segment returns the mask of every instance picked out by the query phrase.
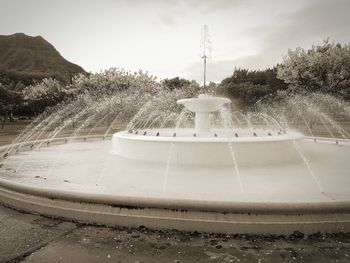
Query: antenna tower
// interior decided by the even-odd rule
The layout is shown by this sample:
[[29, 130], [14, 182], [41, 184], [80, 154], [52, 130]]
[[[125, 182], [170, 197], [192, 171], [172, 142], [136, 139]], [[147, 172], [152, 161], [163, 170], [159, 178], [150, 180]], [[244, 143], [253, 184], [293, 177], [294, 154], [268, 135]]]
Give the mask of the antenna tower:
[[206, 69], [207, 59], [210, 58], [211, 48], [211, 44], [210, 37], [207, 24], [206, 26], [205, 24], [203, 27], [202, 39], [201, 42], [203, 48], [203, 52], [201, 56], [201, 57], [203, 60], [204, 66], [203, 71], [204, 69], [203, 76], [203, 87], [205, 90], [206, 86]]

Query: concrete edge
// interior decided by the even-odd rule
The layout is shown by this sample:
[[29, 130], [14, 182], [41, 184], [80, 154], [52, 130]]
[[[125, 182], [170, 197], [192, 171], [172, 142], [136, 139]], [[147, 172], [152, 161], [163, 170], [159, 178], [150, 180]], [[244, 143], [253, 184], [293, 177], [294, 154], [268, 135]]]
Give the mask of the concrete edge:
[[151, 208], [138, 209], [132, 208], [115, 207], [109, 205], [93, 204], [55, 199], [50, 199], [43, 197], [30, 195], [9, 190], [4, 188], [0, 188], [0, 203], [13, 208], [31, 213], [38, 213], [42, 215], [85, 223], [112, 226], [123, 226], [136, 228], [142, 226], [154, 229], [176, 229], [182, 231], [193, 231], [213, 233], [252, 234], [267, 234], [286, 235], [298, 231], [307, 234], [312, 234], [317, 232], [324, 233], [329, 233], [350, 232], [350, 213], [342, 214], [335, 213], [314, 215], [271, 215], [226, 213], [170, 210]]
[[157, 208], [169, 210], [195, 211], [233, 213], [286, 214], [298, 214], [305, 213], [309, 214], [332, 213], [345, 213], [350, 212], [350, 201], [337, 201], [305, 203], [288, 203], [244, 202], [220, 201], [209, 201], [184, 199], [149, 198], [129, 196], [122, 196], [102, 194], [75, 192], [29, 186], [22, 184], [0, 179], [0, 187], [20, 193], [54, 199], [58, 199], [75, 202], [82, 202], [94, 204], [102, 204], [122, 207], [143, 208]]

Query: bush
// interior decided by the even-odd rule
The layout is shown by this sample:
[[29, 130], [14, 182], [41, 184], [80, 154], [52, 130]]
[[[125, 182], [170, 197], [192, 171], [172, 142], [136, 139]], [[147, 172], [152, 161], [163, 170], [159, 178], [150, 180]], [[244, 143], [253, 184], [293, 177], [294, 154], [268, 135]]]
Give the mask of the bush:
[[237, 98], [241, 100], [244, 104], [250, 106], [254, 104], [258, 101], [265, 97], [275, 93], [279, 90], [283, 90], [287, 89], [287, 84], [277, 78], [277, 68], [272, 69], [268, 69], [261, 71], [250, 71], [246, 69], [235, 69], [232, 76], [223, 80], [218, 88], [218, 92], [226, 96], [233, 98]]
[[328, 39], [320, 46], [314, 46], [310, 49], [306, 50], [300, 47], [293, 50], [289, 50], [287, 55], [284, 59], [283, 63], [277, 66], [278, 72], [277, 76], [289, 84], [294, 89], [302, 91], [303, 90], [310, 92], [320, 92], [340, 95], [346, 98], [350, 98], [350, 46], [331, 43]]

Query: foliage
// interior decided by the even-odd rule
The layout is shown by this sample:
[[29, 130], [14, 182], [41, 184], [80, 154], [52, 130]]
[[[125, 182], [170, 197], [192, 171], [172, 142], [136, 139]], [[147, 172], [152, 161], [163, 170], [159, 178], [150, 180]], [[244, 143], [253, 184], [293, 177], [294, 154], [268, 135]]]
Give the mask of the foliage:
[[66, 87], [62, 86], [59, 81], [54, 79], [50, 78], [48, 79], [44, 79], [40, 82], [34, 84], [27, 87], [23, 90], [23, 98], [25, 102], [34, 113], [40, 112], [48, 106], [53, 106], [61, 102], [66, 99], [67, 91]]
[[111, 95], [117, 92], [130, 89], [136, 89], [141, 90], [145, 92], [153, 93], [157, 92], [161, 90], [160, 84], [156, 81], [156, 77], [148, 75], [148, 74], [141, 71], [132, 73], [124, 70], [115, 68], [111, 68], [102, 72], [88, 75], [82, 74], [77, 75], [73, 80], [72, 84], [69, 88], [69, 93], [75, 95], [88, 92], [89, 93], [98, 96], [102, 94]]
[[254, 104], [259, 100], [266, 96], [271, 94], [275, 94], [279, 90], [287, 89], [287, 85], [282, 81], [277, 78], [277, 69], [275, 68], [263, 70], [256, 70], [252, 71], [245, 69], [239, 69], [235, 69], [232, 76], [223, 80], [218, 88], [218, 92], [225, 95], [229, 97], [238, 98], [242, 100], [244, 104], [250, 105]]
[[350, 46], [331, 43], [330, 43], [328, 39], [320, 46], [313, 46], [309, 51], [299, 47], [294, 50], [289, 50], [287, 55], [284, 59], [283, 63], [277, 66], [278, 70], [278, 77], [291, 85], [295, 89], [310, 91], [317, 91], [334, 94], [340, 94], [349, 98], [350, 94]]
[[141, 109], [145, 107], [149, 107], [155, 110], [157, 109], [164, 112], [169, 111], [175, 111], [179, 108], [175, 101], [181, 98], [194, 96], [199, 93], [200, 86], [194, 81], [190, 81], [178, 78], [162, 81], [160, 84], [155, 77], [141, 71], [132, 73], [114, 68], [112, 68], [103, 72], [87, 76], [82, 74], [77, 76], [67, 90], [68, 93], [81, 99], [88, 97], [92, 97], [99, 101], [104, 105], [108, 104], [109, 108], [106, 113], [114, 116], [118, 114], [120, 120], [127, 122]]
[[85, 75], [81, 75], [75, 78], [72, 84], [68, 86], [59, 88], [53, 80], [46, 80], [26, 90], [26, 100], [34, 102], [37, 97], [42, 101], [51, 98], [50, 94], [62, 94], [65, 98], [59, 104], [47, 109], [40, 117], [44, 116], [42, 120], [37, 122], [45, 130], [53, 131], [53, 135], [59, 129], [63, 129], [68, 125], [79, 126], [78, 130], [88, 126], [106, 123], [109, 128], [116, 124], [127, 124], [135, 115], [141, 118], [135, 118], [136, 121], [143, 121], [148, 118], [151, 118], [149, 114], [158, 113], [167, 118], [177, 116], [181, 108], [175, 101], [180, 98], [196, 96], [199, 90], [199, 85], [192, 82], [180, 89], [169, 90], [161, 85], [154, 77], [150, 76], [146, 73], [139, 72], [131, 74], [127, 72], [115, 69], [111, 69], [97, 74]]
[[16, 91], [11, 90], [8, 86], [0, 83], [0, 115], [4, 116], [6, 119], [9, 114], [17, 111], [19, 106], [20, 106], [22, 101], [21, 96], [21, 94]]
[[[37, 76], [28, 75], [24, 74], [19, 75], [12, 72], [4, 71], [0, 71], [0, 83], [7, 86], [10, 89], [14, 89], [18, 91], [19, 91], [23, 90], [26, 86], [34, 84], [35, 81]], [[38, 79], [37, 78], [38, 81], [42, 79], [42, 78]]]
[[204, 91], [205, 94], [212, 95], [216, 95], [219, 85], [220, 84], [218, 84], [214, 82], [210, 81], [208, 85], [207, 83], [205, 90]]
[[[69, 99], [79, 99], [82, 94], [97, 100], [106, 97], [106, 99], [115, 95], [118, 94], [122, 97], [127, 97], [132, 94], [135, 100], [135, 105], [141, 104], [140, 96], [146, 97], [150, 94], [154, 94], [161, 90], [160, 84], [156, 82], [154, 76], [149, 76], [141, 71], [132, 74], [129, 72], [112, 68], [103, 72], [89, 75], [82, 74], [77, 75], [73, 80], [71, 85], [65, 86], [58, 81], [53, 79], [45, 79], [27, 87], [23, 91], [23, 96], [26, 103], [35, 113], [41, 112], [47, 107], [51, 107]], [[126, 104], [126, 109], [128, 108]]]
[[194, 81], [189, 81], [189, 80], [177, 77], [170, 79], [164, 79], [162, 82], [162, 84], [166, 89], [171, 90], [178, 89], [182, 89], [185, 87], [187, 87], [192, 84], [197, 85], [195, 84], [199, 85]]

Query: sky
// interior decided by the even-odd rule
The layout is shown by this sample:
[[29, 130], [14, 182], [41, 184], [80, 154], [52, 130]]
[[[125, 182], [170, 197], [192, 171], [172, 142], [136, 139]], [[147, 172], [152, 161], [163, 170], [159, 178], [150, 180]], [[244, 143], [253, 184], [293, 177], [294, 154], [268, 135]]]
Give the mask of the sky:
[[212, 49], [207, 65], [207, 80], [217, 82], [231, 75], [235, 67], [254, 69], [265, 69], [282, 61], [288, 50], [298, 47], [309, 48], [313, 45], [320, 45], [328, 36], [333, 42], [350, 43], [350, 0], [59, 0], [0, 0], [0, 35], [7, 35], [20, 32], [33, 36], [40, 35], [52, 44], [66, 59], [83, 67], [86, 71], [97, 72], [113, 67], [133, 71], [144, 70], [160, 79], [171, 78], [177, 76], [201, 82], [203, 77], [203, 62], [201, 58], [202, 49], [201, 45], [202, 31], [204, 25], [208, 26]]

